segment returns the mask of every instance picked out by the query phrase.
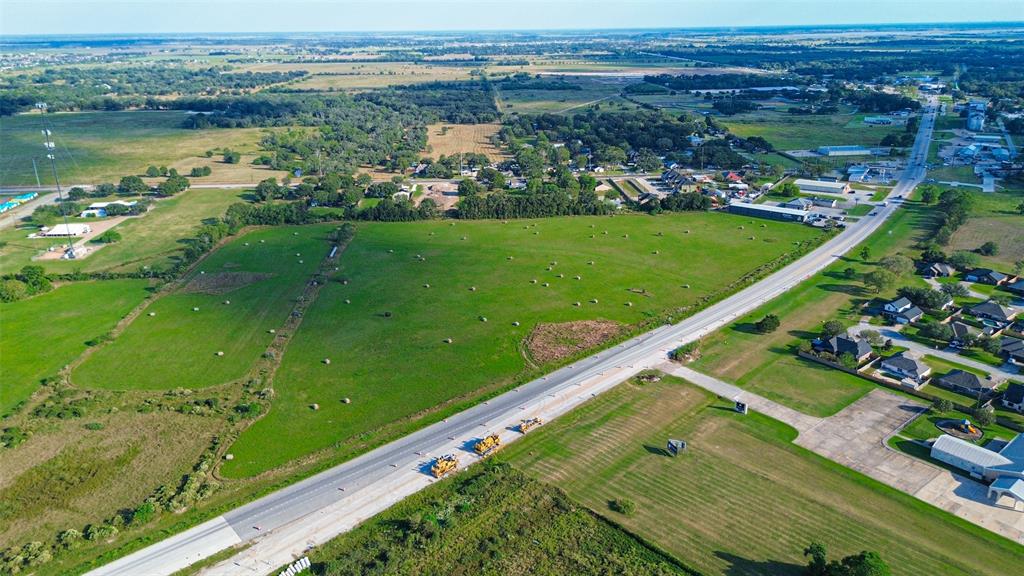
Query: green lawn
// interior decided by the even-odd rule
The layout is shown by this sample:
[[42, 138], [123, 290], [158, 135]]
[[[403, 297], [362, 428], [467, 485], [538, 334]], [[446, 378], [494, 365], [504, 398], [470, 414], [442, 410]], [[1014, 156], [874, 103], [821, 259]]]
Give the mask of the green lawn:
[[[73, 382], [80, 387], [114, 389], [149, 389], [198, 388], [223, 383], [242, 377], [274, 338], [267, 330], [281, 328], [306, 282], [329, 251], [325, 235], [332, 226], [318, 226], [260, 229], [236, 239], [211, 255], [198, 266], [192, 277], [198, 276], [201, 271], [212, 276], [221, 273], [255, 273], [269, 276], [221, 294], [180, 291], [159, 298], [114, 341], [96, 352], [72, 373]], [[216, 356], [217, 351], [223, 351], [225, 356]]]
[[0, 274], [12, 273], [29, 263], [41, 264], [51, 273], [65, 273], [80, 270], [86, 272], [109, 271], [133, 271], [142, 266], [168, 266], [185, 247], [179, 240], [186, 238], [208, 218], [222, 216], [229, 205], [243, 200], [243, 191], [235, 189], [192, 189], [174, 197], [157, 201], [146, 215], [127, 219], [114, 228], [123, 238], [116, 244], [105, 246], [79, 260], [42, 260], [33, 262], [33, 258], [58, 242], [51, 239], [30, 239], [26, 237], [36, 228], [6, 229], [0, 232], [0, 239], [8, 242], [0, 251]]
[[33, 393], [43, 378], [55, 376], [61, 368], [73, 360], [86, 349], [86, 341], [101, 336], [111, 330], [119, 320], [147, 296], [147, 280], [112, 280], [105, 281], [69, 283], [43, 295], [13, 303], [0, 303], [0, 355], [4, 367], [0, 371], [0, 415], [4, 414]]
[[[855, 278], [874, 268], [874, 260], [860, 261], [856, 248], [848, 256], [776, 299], [706, 338], [701, 347], [701, 358], [695, 362], [694, 368], [735, 383], [779, 402], [810, 414], [825, 416], [835, 413], [870, 390], [874, 385], [864, 379], [797, 358], [794, 349], [800, 342], [817, 336], [824, 321], [838, 317], [847, 325], [854, 325], [863, 313], [863, 306], [875, 298], [886, 298], [895, 294], [895, 287], [882, 294], [874, 294], [865, 289], [858, 280], [845, 278], [845, 268], [853, 268]], [[866, 242], [873, 258], [896, 253], [913, 254], [911, 247], [916, 240], [925, 236], [931, 219], [927, 207], [908, 201], [907, 208], [899, 211]], [[768, 313], [780, 317], [781, 327], [771, 334], [757, 334], [752, 325]], [[896, 285], [924, 285], [919, 277], [908, 275]]]
[[[811, 541], [823, 542], [835, 556], [875, 550], [891, 565], [894, 576], [983, 574], [998, 575], [1016, 572], [1024, 548], [792, 444], [795, 430], [755, 412], [743, 417], [705, 392], [671, 377], [655, 384], [623, 384], [505, 448], [497, 457], [565, 490], [571, 497], [614, 520], [706, 575], [803, 575], [802, 549]], [[635, 501], [637, 511], [629, 517], [609, 511], [608, 501], [624, 497]], [[667, 438], [684, 438], [689, 446], [679, 457], [668, 457], [663, 449]]]
[[[524, 356], [523, 341], [537, 323], [603, 319], [631, 326], [677, 309], [676, 319], [687, 313], [683, 309], [794, 247], [793, 242], [817, 237], [818, 232], [806, 227], [758, 221], [717, 213], [548, 219], [504, 223], [496, 221], [360, 224], [354, 240], [341, 258], [341, 274], [350, 279], [349, 285], [333, 282], [325, 286], [293, 340], [276, 375], [274, 387], [277, 395], [269, 414], [249, 428], [231, 449], [235, 457], [222, 468], [228, 476], [248, 476], [282, 464], [296, 457], [346, 441], [356, 441], [392, 422], [424, 419], [425, 412], [445, 403], [467, 402], [481, 394], [506, 387], [533, 370]], [[318, 412], [308, 409], [313, 402], [320, 405]]]
[[[227, 147], [246, 152], [255, 151], [261, 132], [259, 128], [190, 130], [181, 127], [187, 113], [183, 111], [128, 111], [122, 112], [49, 113], [45, 118], [56, 144], [56, 154], [61, 181], [66, 185], [116, 182], [122, 175], [143, 173], [148, 165], [171, 165], [188, 158], [200, 156], [208, 149]], [[46, 164], [41, 137], [41, 117], [37, 114], [22, 114], [3, 118], [0, 136], [4, 143], [0, 166], [0, 186], [35, 185], [36, 181], [32, 160], [37, 159], [41, 184], [53, 184], [51, 172]]]
[[904, 132], [904, 127], [869, 126], [863, 123], [863, 114], [842, 113], [831, 115], [795, 115], [782, 111], [760, 110], [756, 112], [725, 117], [720, 120], [733, 133], [741, 137], [761, 136], [779, 150], [794, 150], [815, 149], [820, 146], [831, 145], [854, 145], [877, 146], [887, 134]]

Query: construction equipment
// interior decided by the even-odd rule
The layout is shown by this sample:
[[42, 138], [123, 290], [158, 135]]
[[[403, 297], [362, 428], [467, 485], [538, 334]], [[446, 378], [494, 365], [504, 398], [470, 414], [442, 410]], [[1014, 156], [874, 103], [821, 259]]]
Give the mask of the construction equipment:
[[501, 444], [501, 438], [496, 434], [492, 434], [479, 441], [474, 445], [474, 451], [482, 457], [486, 456], [500, 448]]
[[519, 426], [519, 432], [524, 434], [530, 429], [534, 427], [542, 425], [542, 420], [536, 417], [534, 418], [526, 419], [522, 420]]
[[431, 468], [431, 474], [436, 478], [440, 478], [445, 475], [456, 470], [458, 466], [458, 460], [454, 454], [447, 454], [437, 458]]

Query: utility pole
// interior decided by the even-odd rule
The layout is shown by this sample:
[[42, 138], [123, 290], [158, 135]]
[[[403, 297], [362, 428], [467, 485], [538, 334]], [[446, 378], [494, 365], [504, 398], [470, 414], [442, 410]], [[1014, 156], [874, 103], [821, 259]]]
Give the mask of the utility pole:
[[57, 190], [59, 204], [65, 227], [65, 231], [68, 235], [68, 250], [66, 254], [69, 259], [73, 259], [76, 257], [74, 249], [74, 242], [70, 235], [70, 228], [68, 223], [68, 219], [64, 202], [55, 159], [55, 146], [51, 138], [51, 132], [46, 128], [45, 117], [47, 106], [46, 102], [37, 102], [35, 106], [40, 110], [41, 118], [41, 131], [44, 137], [44, 145], [51, 167]]

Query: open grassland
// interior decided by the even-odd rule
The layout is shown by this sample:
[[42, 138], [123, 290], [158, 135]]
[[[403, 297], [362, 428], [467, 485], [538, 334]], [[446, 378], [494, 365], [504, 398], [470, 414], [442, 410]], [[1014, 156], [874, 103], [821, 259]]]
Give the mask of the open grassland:
[[[223, 426], [223, 420], [201, 416], [192, 416], [166, 411], [138, 414], [133, 406], [126, 403], [80, 418], [46, 421], [36, 433], [16, 448], [3, 450], [3, 465], [0, 471], [0, 549], [34, 540], [48, 541], [61, 531], [71, 528], [81, 531], [86, 525], [139, 505], [161, 485], [168, 484], [175, 488]], [[55, 565], [46, 567], [53, 573], [69, 573]]]
[[490, 575], [527, 574], [638, 574], [654, 575], [689, 574], [677, 561], [651, 548], [627, 532], [573, 502], [560, 491], [528, 477], [508, 465], [487, 465], [436, 485], [405, 500], [351, 532], [335, 539], [311, 554], [313, 575], [332, 576], [370, 573], [384, 575], [425, 574], [467, 574]]
[[[819, 335], [822, 322], [836, 318], [849, 325], [854, 325], [864, 312], [863, 306], [874, 298], [894, 296], [896, 287], [904, 285], [925, 286], [920, 277], [912, 276], [902, 277], [895, 287], [882, 294], [872, 294], [857, 281], [846, 278], [845, 269], [852, 268], [856, 277], [875, 268], [873, 259], [865, 262], [854, 256], [847, 256], [783, 295], [708, 337], [701, 343], [701, 358], [695, 362], [695, 368], [734, 383], [801, 411], [818, 416], [833, 414], [869, 391], [874, 385], [864, 379], [796, 357], [795, 348], [801, 340], [808, 340]], [[932, 218], [928, 208], [916, 202], [908, 202], [905, 208], [894, 214], [886, 224], [865, 242], [874, 258], [899, 253], [913, 255], [912, 246], [930, 233]], [[753, 324], [768, 314], [775, 314], [781, 321], [780, 329], [768, 334], [758, 334]]]
[[[85, 258], [77, 260], [43, 260], [32, 262], [34, 258], [52, 246], [67, 243], [53, 239], [29, 239], [28, 235], [37, 229], [33, 227], [11, 228], [0, 231], [0, 239], [8, 243], [0, 249], [0, 274], [13, 273], [25, 265], [33, 263], [41, 265], [49, 272], [64, 273], [80, 270], [84, 272], [121, 272], [134, 271], [143, 266], [166, 266], [172, 263], [185, 247], [180, 240], [191, 236], [193, 231], [201, 225], [205, 219], [222, 216], [230, 205], [244, 200], [244, 195], [239, 189], [191, 189], [173, 197], [157, 201], [144, 216], [128, 218], [116, 227], [116, 231], [122, 236], [122, 240], [89, 253]], [[75, 221], [95, 223], [96, 219], [71, 219]]]
[[595, 105], [607, 106], [613, 102], [620, 103], [625, 101], [618, 97], [622, 89], [633, 81], [623, 78], [566, 76], [558, 79], [581, 87], [579, 90], [497, 90], [497, 104], [504, 113], [531, 113], [535, 114], [546, 113], [583, 112], [585, 108]]
[[423, 222], [395, 224], [359, 224], [355, 238], [342, 256], [340, 275], [349, 281], [326, 284], [291, 343], [273, 383], [277, 395], [269, 413], [251, 426], [231, 449], [235, 459], [224, 464], [223, 473], [233, 477], [256, 474], [313, 451], [370, 436], [372, 432], [397, 421], [419, 421], [440, 404], [469, 400], [510, 385], [533, 366], [524, 356], [523, 341], [536, 324], [600, 319], [631, 326], [675, 310], [677, 319], [686, 313], [685, 308], [794, 248], [793, 242], [816, 238], [817, 230], [772, 221], [753, 228], [757, 240], [750, 240], [750, 220], [726, 214], [703, 214], [562, 218], [528, 221]]
[[86, 341], [99, 337], [111, 330], [121, 318], [147, 297], [147, 280], [113, 280], [98, 282], [78, 282], [61, 286], [51, 292], [14, 303], [0, 303], [0, 360], [3, 366], [0, 370], [0, 415], [4, 414], [31, 395], [38, 388], [41, 379], [53, 376], [86, 349]]
[[795, 115], [780, 111], [762, 110], [750, 113], [721, 118], [721, 123], [729, 128], [732, 133], [745, 138], [755, 136], [763, 137], [778, 150], [795, 150], [814, 149], [820, 146], [831, 145], [854, 145], [877, 146], [887, 134], [903, 132], [904, 127], [870, 126], [863, 123], [864, 114], [849, 112], [830, 115]]
[[258, 72], [304, 70], [309, 72], [310, 76], [291, 83], [291, 87], [308, 90], [356, 90], [380, 88], [390, 86], [416, 84], [443, 81], [457, 81], [470, 79], [472, 70], [479, 70], [480, 66], [445, 65], [441, 63], [357, 62], [348, 63], [340, 62], [330, 63], [263, 63], [244, 66], [246, 70]]
[[[262, 131], [258, 128], [190, 130], [181, 127], [188, 113], [181, 111], [125, 111], [121, 112], [93, 112], [49, 114], [45, 116], [46, 126], [52, 131], [56, 146], [56, 154], [61, 181], [67, 185], [115, 182], [123, 175], [144, 173], [148, 165], [191, 167], [190, 160], [204, 155], [206, 150], [228, 147], [241, 152], [255, 152]], [[0, 137], [3, 141], [3, 153], [0, 159], [0, 186], [36, 185], [32, 161], [36, 159], [41, 184], [53, 185], [52, 173], [46, 162], [40, 133], [42, 120], [38, 114], [23, 114], [3, 118]], [[250, 178], [240, 174], [240, 168], [232, 167], [229, 171], [234, 181], [249, 182]], [[267, 171], [262, 167], [245, 166], [246, 170], [257, 173], [256, 182]], [[213, 175], [207, 179], [216, 179], [223, 163], [212, 163]]]
[[[97, 350], [72, 372], [72, 380], [77, 386], [85, 388], [163, 390], [177, 388], [199, 388], [242, 378], [275, 336], [267, 331], [281, 327], [306, 283], [328, 252], [326, 236], [330, 226], [261, 228], [237, 238], [202, 261], [187, 279], [185, 286], [156, 300], [111, 343]], [[195, 291], [193, 282], [210, 281], [217, 293]]]
[[950, 245], [951, 249], [975, 250], [987, 241], [995, 241], [999, 246], [999, 253], [994, 256], [982, 257], [983, 263], [1008, 274], [1012, 273], [1014, 263], [1024, 259], [1024, 216], [1016, 209], [1024, 200], [1024, 190], [1015, 190], [1011, 192], [990, 193], [976, 192], [972, 193], [974, 204], [971, 216], [965, 224], [961, 226], [953, 236]]
[[495, 123], [485, 124], [450, 124], [440, 123], [427, 126], [428, 138], [427, 144], [429, 151], [425, 154], [435, 159], [443, 155], [448, 156], [457, 155], [461, 153], [469, 153], [484, 154], [493, 161], [498, 161], [504, 157], [503, 152], [491, 142], [491, 137], [497, 133], [501, 126]]
[[[795, 430], [757, 413], [743, 416], [731, 411], [731, 405], [672, 377], [658, 382], [644, 385], [629, 383], [610, 391], [506, 448], [499, 456], [533, 476], [562, 488], [573, 498], [615, 521], [708, 576], [801, 575], [804, 569], [803, 548], [812, 541], [823, 542], [836, 557], [870, 549], [879, 552], [897, 576], [982, 574], [999, 575], [1017, 571], [1023, 549], [1017, 545], [791, 444]], [[689, 448], [678, 457], [669, 457], [663, 447], [668, 437], [686, 439]], [[632, 499], [636, 512], [628, 516], [609, 511], [610, 500]]]

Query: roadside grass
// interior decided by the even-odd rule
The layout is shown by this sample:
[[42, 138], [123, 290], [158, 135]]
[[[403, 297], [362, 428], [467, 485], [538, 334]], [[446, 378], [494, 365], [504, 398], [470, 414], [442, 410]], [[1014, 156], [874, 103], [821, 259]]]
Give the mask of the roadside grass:
[[[84, 112], [47, 114], [45, 118], [56, 142], [56, 157], [62, 184], [69, 185], [117, 182], [121, 176], [144, 173], [148, 165], [171, 166], [180, 161], [201, 156], [206, 150], [227, 147], [243, 152], [256, 151], [262, 130], [258, 128], [190, 130], [181, 127], [187, 113], [183, 111], [124, 111], [120, 112]], [[4, 142], [4, 153], [0, 161], [0, 186], [36, 185], [32, 159], [39, 163], [39, 174], [42, 185], [53, 185], [52, 173], [43, 163], [45, 157], [40, 139], [41, 119], [38, 114], [21, 114], [4, 118], [0, 135]], [[214, 163], [214, 179], [219, 171], [219, 165]], [[264, 169], [249, 166], [253, 170], [263, 174]]]
[[325, 237], [332, 225], [281, 227], [255, 230], [234, 239], [201, 262], [187, 280], [206, 274], [250, 272], [269, 276], [221, 294], [201, 293], [180, 289], [157, 299], [112, 342], [97, 350], [72, 372], [72, 380], [78, 387], [117, 390], [167, 390], [177, 388], [201, 388], [241, 378], [275, 337], [269, 330], [281, 328], [306, 283], [329, 251]]
[[59, 242], [52, 239], [28, 239], [28, 235], [36, 230], [33, 226], [0, 230], [0, 239], [8, 243], [0, 249], [0, 274], [13, 273], [28, 264], [40, 264], [50, 273], [91, 272], [130, 272], [145, 266], [167, 266], [172, 264], [186, 246], [180, 240], [186, 238], [208, 218], [222, 216], [231, 204], [244, 201], [246, 195], [238, 189], [190, 189], [174, 197], [157, 201], [144, 216], [129, 218], [114, 228], [123, 237], [118, 243], [105, 246], [78, 260], [32, 260], [38, 255]]
[[70, 283], [59, 287], [48, 293], [14, 303], [0, 303], [0, 317], [2, 324], [0, 331], [0, 351], [3, 367], [0, 371], [0, 415], [5, 414], [32, 394], [38, 387], [42, 379], [54, 376], [87, 348], [86, 342], [103, 335], [112, 329], [119, 320], [147, 297], [147, 280], [111, 280]]
[[[725, 379], [791, 407], [816, 416], [830, 416], [868, 392], [874, 385], [864, 379], [797, 358], [796, 346], [819, 335], [822, 323], [831, 319], [838, 319], [848, 326], [855, 325], [865, 312], [864, 306], [875, 299], [892, 297], [899, 285], [924, 285], [920, 277], [906, 275], [896, 286], [881, 294], [870, 293], [859, 281], [846, 278], [845, 269], [852, 268], [855, 278], [875, 268], [874, 263], [860, 260], [856, 249], [830, 267], [765, 305], [705, 338], [701, 345], [701, 357], [693, 363], [694, 369]], [[917, 202], [909, 202], [865, 242], [872, 255], [911, 254], [912, 244], [927, 236], [931, 217], [927, 208]], [[757, 334], [753, 324], [768, 314], [775, 314], [781, 321], [780, 328], [769, 334]]]
[[666, 312], [683, 309], [794, 248], [792, 243], [817, 237], [818, 231], [771, 221], [753, 228], [758, 240], [749, 240], [749, 219], [716, 213], [559, 218], [541, 220], [390, 223], [362, 223], [339, 263], [350, 284], [328, 283], [308, 312], [275, 377], [276, 398], [269, 413], [246, 430], [231, 449], [235, 457], [221, 469], [227, 477], [248, 477], [314, 451], [372, 438], [381, 427], [422, 420], [443, 404], [465, 403], [539, 371], [525, 356], [524, 341], [536, 324], [603, 319], [629, 326], [660, 320]]
[[[803, 574], [805, 562], [801, 551], [812, 541], [822, 542], [837, 556], [868, 550], [878, 551], [897, 575], [926, 574], [1003, 574], [1016, 569], [1021, 553], [1020, 546], [792, 444], [796, 431], [761, 414], [737, 415], [728, 403], [677, 379], [667, 377], [656, 383], [621, 385], [509, 446], [497, 457], [563, 489], [574, 499], [609, 517], [708, 576], [742, 574]], [[627, 517], [609, 511], [607, 501], [623, 497], [635, 501], [636, 513]], [[689, 446], [678, 457], [669, 457], [663, 447], [667, 438], [684, 438]]]
[[315, 574], [524, 574], [693, 574], [677, 560], [652, 548], [620, 527], [572, 501], [560, 490], [531, 478], [507, 464], [488, 463], [434, 485], [406, 499], [348, 533], [335, 538], [311, 554]]
[[719, 121], [733, 133], [744, 138], [759, 136], [764, 138], [779, 150], [806, 150], [828, 145], [852, 145], [877, 146], [886, 135], [893, 133], [903, 133], [904, 127], [869, 126], [863, 123], [864, 114], [856, 114], [848, 110], [832, 115], [795, 115], [782, 111], [760, 110], [755, 112], [724, 117]]

